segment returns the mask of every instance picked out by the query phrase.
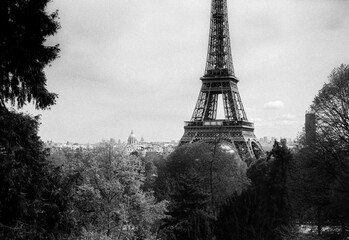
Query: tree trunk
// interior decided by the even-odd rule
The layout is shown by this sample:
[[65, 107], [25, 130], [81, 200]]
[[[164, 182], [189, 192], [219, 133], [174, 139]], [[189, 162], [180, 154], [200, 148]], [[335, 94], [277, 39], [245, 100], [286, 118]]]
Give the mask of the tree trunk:
[[318, 208], [317, 211], [317, 231], [319, 237], [321, 234], [322, 229], [321, 218], [321, 208]]

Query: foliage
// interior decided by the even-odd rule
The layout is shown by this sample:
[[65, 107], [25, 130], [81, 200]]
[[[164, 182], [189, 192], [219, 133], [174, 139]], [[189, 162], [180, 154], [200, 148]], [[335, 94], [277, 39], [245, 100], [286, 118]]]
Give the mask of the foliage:
[[147, 179], [152, 179], [150, 180], [146, 180], [145, 186], [150, 188], [154, 191], [154, 195], [158, 201], [166, 200], [170, 200], [169, 194], [170, 194], [168, 172], [167, 171], [167, 164], [166, 166], [167, 161], [165, 157], [163, 155], [153, 154], [146, 154], [144, 161], [149, 166], [145, 168], [147, 176], [153, 176], [156, 178], [151, 178], [147, 177]]
[[216, 210], [224, 200], [234, 193], [240, 192], [248, 186], [249, 182], [245, 174], [246, 168], [246, 164], [240, 161], [236, 155], [226, 150], [219, 144], [191, 144], [178, 147], [165, 161], [158, 170], [158, 177], [155, 183], [155, 193], [159, 188], [164, 197], [170, 200], [169, 210], [163, 226], [163, 232], [166, 236], [166, 239], [212, 239], [213, 235], [213, 223], [215, 219]]
[[0, 37], [0, 109], [6, 109], [5, 103], [9, 102], [13, 105], [17, 105], [20, 108], [27, 103], [33, 100], [37, 109], [45, 109], [54, 104], [57, 95], [49, 92], [46, 88], [46, 77], [43, 69], [57, 57], [59, 50], [58, 45], [54, 46], [48, 46], [45, 42], [48, 37], [56, 33], [59, 25], [57, 21], [58, 11], [49, 14], [45, 11], [48, 0], [2, 0], [0, 6], [0, 22], [2, 27]]
[[157, 179], [157, 183], [164, 185], [165, 183], [168, 191], [166, 198], [170, 198], [169, 193], [175, 192], [178, 187], [178, 184], [183, 175], [190, 174], [194, 172], [200, 177], [200, 187], [210, 195], [214, 203], [218, 203], [226, 197], [236, 192], [241, 192], [249, 183], [246, 173], [247, 165], [239, 159], [236, 155], [222, 148], [220, 144], [198, 143], [200, 144], [190, 144], [179, 147], [166, 159], [164, 163]]
[[[145, 180], [143, 185], [142, 188], [144, 191], [153, 191], [155, 188], [155, 182], [158, 176], [158, 167], [162, 168], [161, 167], [161, 163], [162, 165], [165, 161], [165, 159], [163, 155], [158, 153], [152, 152], [147, 152], [145, 156], [141, 158], [142, 163], [144, 166], [145, 176]], [[154, 192], [154, 196], [160, 201], [165, 199], [158, 194], [162, 194], [158, 192]]]
[[289, 186], [293, 194], [292, 203], [296, 218], [302, 223], [307, 223], [311, 222], [317, 225], [320, 234], [321, 227], [326, 221], [331, 200], [331, 186], [334, 180], [334, 179], [331, 175], [327, 174], [327, 165], [324, 154], [326, 153], [314, 151], [314, 144], [312, 148], [306, 147], [300, 150], [295, 154], [294, 161], [291, 167], [291, 180]]
[[[294, 181], [295, 195], [297, 199], [294, 204], [296, 209], [298, 209], [298, 219], [305, 221], [313, 221], [318, 227], [318, 234], [320, 234], [323, 226], [328, 225], [342, 226], [342, 234], [345, 235], [345, 227], [349, 222], [349, 146], [349, 102], [348, 98], [349, 94], [349, 65], [342, 65], [333, 71], [329, 77], [329, 82], [325, 84], [314, 99], [311, 109], [315, 114], [316, 118], [316, 140], [310, 144], [304, 144], [302, 148], [296, 155], [296, 159], [294, 167], [294, 179], [299, 179]], [[305, 142], [304, 137], [300, 140]]]
[[[337, 200], [344, 197], [344, 200], [349, 201], [349, 116], [349, 65], [342, 65], [334, 70], [333, 71], [330, 76], [330, 82], [324, 85], [315, 98], [311, 107], [312, 111], [316, 114], [317, 138], [316, 137], [317, 143], [315, 146], [315, 151], [321, 154], [326, 165], [327, 174], [334, 178], [333, 189], [338, 196]], [[343, 216], [349, 221], [349, 208], [346, 208], [347, 215]]]
[[62, 179], [62, 173], [59, 168], [55, 168], [46, 162], [46, 155], [42, 143], [37, 135], [38, 127], [38, 118], [32, 118], [30, 115], [18, 114], [11, 112], [3, 112], [0, 117], [0, 224], [0, 239], [54, 239], [54, 237], [63, 236], [69, 234], [73, 226], [72, 220], [68, 213], [69, 200], [67, 196], [71, 194], [71, 187], [75, 177], [71, 176]]
[[98, 233], [94, 232], [87, 232], [86, 229], [83, 229], [81, 236], [80, 235], [79, 240], [112, 240], [112, 238], [110, 238], [110, 237], [103, 234]]
[[211, 227], [213, 220], [208, 208], [210, 200], [210, 196], [200, 187], [201, 183], [200, 184], [201, 179], [197, 173], [193, 172], [186, 175], [182, 175], [178, 181], [178, 188], [176, 192], [171, 195], [171, 203], [168, 213], [167, 211], [168, 218], [165, 219], [162, 228], [165, 229], [163, 233], [165, 234], [167, 239], [210, 239]]
[[156, 235], [156, 222], [160, 220], [166, 207], [166, 201], [157, 202], [151, 191], [143, 191], [142, 187], [145, 181], [144, 166], [139, 158], [132, 155], [130, 156], [115, 150], [113, 142], [104, 142], [92, 152], [82, 153], [71, 156], [68, 154], [70, 161], [65, 162], [63, 167], [67, 173], [72, 170], [76, 170], [80, 172], [83, 180], [75, 188], [76, 193], [72, 200], [72, 211], [78, 225], [84, 229], [85, 239], [91, 239], [87, 236], [94, 235], [109, 237], [113, 239], [150, 239]]
[[270, 240], [277, 239], [281, 239], [280, 229], [291, 224], [290, 213], [289, 198], [287, 186], [289, 164], [292, 159], [292, 155], [287, 148], [276, 143], [268, 159], [261, 159], [251, 165], [247, 172], [248, 177], [251, 179], [252, 183], [248, 189], [239, 194], [233, 195], [226, 203], [221, 206], [216, 224], [216, 233], [217, 239], [242, 239], [250, 239], [259, 240], [266, 239]]
[[[320, 143], [322, 147], [327, 148], [326, 150], [330, 152], [332, 147], [332, 153], [335, 154], [334, 151], [341, 150], [348, 154], [349, 134], [349, 65], [342, 65], [339, 67], [334, 69], [329, 77], [329, 83], [326, 83], [314, 99], [311, 109], [316, 115], [316, 122], [318, 138], [317, 139]], [[340, 156], [335, 156], [339, 158]]]
[[45, 11], [48, 0], [2, 0], [0, 6], [0, 23], [1, 27], [0, 42], [0, 175], [0, 239], [62, 239], [71, 234], [75, 225], [68, 211], [74, 183], [78, 175], [64, 175], [59, 167], [52, 166], [47, 160], [47, 155], [37, 134], [39, 118], [23, 114], [18, 114], [12, 111], [8, 111], [6, 106], [10, 104], [21, 108], [28, 102], [33, 101], [37, 109], [45, 109], [54, 104], [57, 95], [46, 90], [46, 78], [43, 69], [56, 58], [59, 51], [58, 45], [49, 47], [45, 42], [48, 37], [56, 33], [60, 25], [56, 21], [58, 16], [57, 12], [49, 14]]

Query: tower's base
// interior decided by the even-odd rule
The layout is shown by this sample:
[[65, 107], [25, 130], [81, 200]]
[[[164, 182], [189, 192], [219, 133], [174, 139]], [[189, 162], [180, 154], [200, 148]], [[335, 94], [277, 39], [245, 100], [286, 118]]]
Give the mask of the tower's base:
[[242, 121], [212, 120], [214, 121], [195, 121], [185, 122], [184, 134], [180, 141], [180, 145], [189, 143], [200, 142], [218, 142], [223, 143], [228, 145], [236, 152], [237, 152], [242, 160], [247, 161], [254, 159], [258, 159], [266, 154], [257, 140], [254, 133], [254, 128], [253, 123]]

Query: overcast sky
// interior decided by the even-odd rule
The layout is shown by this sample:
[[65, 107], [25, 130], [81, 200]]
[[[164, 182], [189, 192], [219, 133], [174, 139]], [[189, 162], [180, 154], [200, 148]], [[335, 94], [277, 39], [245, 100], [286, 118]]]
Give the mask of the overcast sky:
[[[209, 34], [210, 0], [53, 0], [48, 7], [50, 11], [58, 9], [62, 29], [47, 42], [51, 44], [59, 43], [61, 48], [60, 56], [46, 71], [49, 90], [59, 94], [57, 104], [48, 111], [32, 112], [42, 114], [40, 133], [43, 140], [52, 140], [58, 142], [70, 141], [82, 143], [92, 143], [113, 137], [125, 141], [132, 129], [138, 138], [143, 136], [146, 141], [162, 141], [179, 140], [183, 134], [183, 121], [190, 120], [201, 86], [200, 78], [204, 72]], [[249, 120], [255, 123], [255, 131], [257, 138], [265, 136], [286, 137], [294, 137], [303, 129], [305, 112], [333, 69], [343, 63], [349, 64], [349, 0], [228, 0], [228, 5], [231, 40], [235, 73], [240, 80], [238, 87]]]

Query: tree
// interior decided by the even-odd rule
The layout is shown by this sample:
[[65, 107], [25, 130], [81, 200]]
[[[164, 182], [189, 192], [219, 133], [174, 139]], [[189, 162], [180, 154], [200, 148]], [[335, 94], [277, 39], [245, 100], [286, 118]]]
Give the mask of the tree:
[[[317, 139], [324, 148], [326, 148], [328, 144], [334, 150], [341, 150], [345, 152], [348, 152], [349, 136], [349, 65], [342, 65], [339, 67], [334, 69], [329, 77], [329, 83], [326, 83], [315, 98], [311, 106], [311, 110], [315, 113], [318, 138]], [[325, 149], [329, 151], [331, 149]]]
[[[153, 152], [147, 152], [145, 156], [141, 157], [142, 163], [144, 166], [145, 176], [145, 180], [142, 189], [145, 191], [153, 191], [155, 187], [155, 181], [158, 176], [158, 172], [157, 168], [161, 166], [161, 165], [165, 160], [163, 155], [159, 153]], [[160, 201], [165, 199], [164, 198], [160, 196], [159, 190], [158, 192], [154, 192], [154, 196]]]
[[[332, 176], [327, 173], [327, 162], [323, 160], [326, 159], [325, 153], [316, 151], [315, 145], [305, 145], [295, 155], [291, 167], [291, 180], [289, 184], [289, 187], [292, 193], [292, 208], [294, 209], [295, 217], [299, 223], [312, 223], [317, 226], [318, 235], [320, 235], [322, 227], [326, 222], [328, 218], [328, 211], [331, 200], [331, 186], [334, 180]], [[304, 136], [302, 136], [300, 142], [304, 141]]]
[[169, 193], [173, 193], [177, 186], [178, 180], [181, 176], [195, 171], [201, 177], [200, 185], [210, 196], [215, 204], [224, 198], [235, 192], [239, 192], [247, 186], [249, 182], [245, 174], [247, 168], [246, 164], [239, 159], [235, 153], [230, 152], [224, 148], [221, 144], [198, 143], [196, 144], [190, 144], [179, 147], [166, 159], [165, 169], [163, 170], [166, 174], [165, 179], [158, 178], [157, 181], [168, 184]]
[[349, 174], [349, 91], [349, 65], [342, 65], [339, 67], [334, 69], [329, 77], [330, 82], [324, 85], [315, 98], [311, 107], [316, 116], [317, 135], [316, 140], [317, 141], [316, 148], [318, 152], [326, 153], [327, 158], [326, 161], [329, 164], [328, 173], [334, 177], [339, 188], [347, 194], [349, 194], [349, 184], [345, 180]]
[[332, 194], [330, 207], [328, 218], [339, 221], [342, 226], [342, 233], [345, 234], [345, 225], [349, 223], [349, 207], [347, 203], [349, 202], [349, 97], [349, 65], [342, 65], [333, 70], [329, 77], [329, 83], [326, 83], [314, 99], [311, 109], [316, 114], [316, 143], [313, 150], [320, 154], [322, 163], [320, 166], [327, 176], [332, 179], [330, 189]]
[[58, 94], [50, 93], [46, 88], [46, 78], [43, 69], [57, 57], [59, 50], [58, 46], [48, 46], [46, 42], [47, 37], [54, 35], [59, 27], [57, 20], [57, 11], [50, 14], [45, 11], [48, 0], [3, 0], [0, 4], [0, 24], [1, 28], [0, 39], [0, 169], [0, 239], [62, 239], [71, 234], [75, 226], [73, 220], [68, 212], [72, 187], [77, 179], [78, 175], [64, 175], [59, 167], [52, 166], [47, 159], [47, 154], [38, 135], [39, 118], [24, 114], [19, 114], [7, 109], [8, 104], [20, 108], [29, 102], [33, 101], [37, 109], [46, 109], [55, 103]]
[[2, 0], [0, 6], [0, 22], [1, 26], [0, 43], [0, 111], [5, 110], [8, 102], [20, 108], [28, 102], [34, 101], [35, 105], [37, 109], [45, 109], [54, 104], [58, 94], [50, 93], [46, 88], [46, 77], [44, 71], [45, 66], [49, 64], [57, 57], [59, 50], [58, 45], [52, 46], [48, 46], [45, 42], [48, 37], [56, 33], [60, 25], [56, 20], [58, 16], [58, 11], [49, 14], [45, 11], [48, 0]]
[[216, 223], [215, 232], [217, 239], [228, 240], [232, 239], [241, 240], [248, 239], [261, 240], [265, 239], [272, 240], [280, 240], [282, 231], [292, 223], [291, 218], [290, 198], [287, 185], [288, 179], [288, 171], [292, 156], [288, 148], [275, 143], [272, 151], [267, 159], [259, 159], [250, 166], [247, 172], [247, 176], [251, 179], [251, 185], [240, 194], [235, 194], [228, 199], [220, 208]]
[[162, 225], [163, 233], [168, 240], [190, 239], [194, 240], [199, 239], [212, 239], [210, 235], [212, 231], [211, 227], [214, 220], [210, 214], [208, 207], [210, 206], [210, 195], [199, 185], [202, 185], [200, 176], [195, 171], [181, 176], [178, 178], [178, 189], [171, 196], [171, 203], [167, 213], [168, 217], [164, 219], [164, 224]]
[[166, 201], [157, 202], [152, 192], [141, 190], [145, 180], [144, 167], [140, 158], [117, 151], [114, 146], [115, 142], [102, 142], [93, 152], [79, 154], [74, 160], [74, 156], [62, 166], [67, 171], [74, 169], [81, 171], [82, 180], [80, 184], [76, 185], [72, 208], [72, 212], [80, 227], [85, 231], [84, 235], [88, 240], [88, 236], [98, 236], [109, 237], [113, 239], [149, 239], [156, 235], [155, 223], [161, 219], [166, 206]]
[[217, 209], [230, 195], [241, 191], [248, 186], [249, 182], [245, 174], [246, 164], [240, 161], [236, 155], [226, 150], [223, 145], [219, 144], [198, 143], [185, 145], [178, 148], [165, 160], [165, 164], [158, 171], [158, 177], [155, 183], [156, 189], [160, 189], [161, 192], [167, 191], [166, 198], [170, 201], [169, 208], [162, 230], [166, 233], [167, 239], [213, 239], [213, 222], [215, 221]]
[[69, 200], [75, 176], [71, 175], [66, 178], [62, 178], [62, 173], [59, 168], [52, 167], [46, 159], [47, 155], [42, 143], [37, 135], [38, 127], [38, 119], [24, 114], [16, 114], [11, 112], [0, 115], [0, 222], [0, 239], [54, 239], [69, 235], [73, 229], [74, 225], [72, 220], [68, 213]]
[[[299, 199], [298, 205], [298, 209], [304, 209], [304, 211], [299, 211], [299, 218], [312, 221], [318, 226], [318, 234], [321, 234], [322, 226], [329, 225], [342, 226], [342, 234], [345, 235], [346, 227], [349, 222], [349, 208], [347, 203], [349, 202], [349, 97], [349, 65], [342, 65], [333, 70], [329, 77], [329, 82], [325, 84], [315, 97], [311, 106], [311, 111], [316, 115], [316, 137], [312, 144], [305, 144], [296, 155], [298, 173], [295, 177], [302, 180], [294, 183], [300, 191], [295, 192]], [[305, 140], [301, 138], [301, 142]]]

